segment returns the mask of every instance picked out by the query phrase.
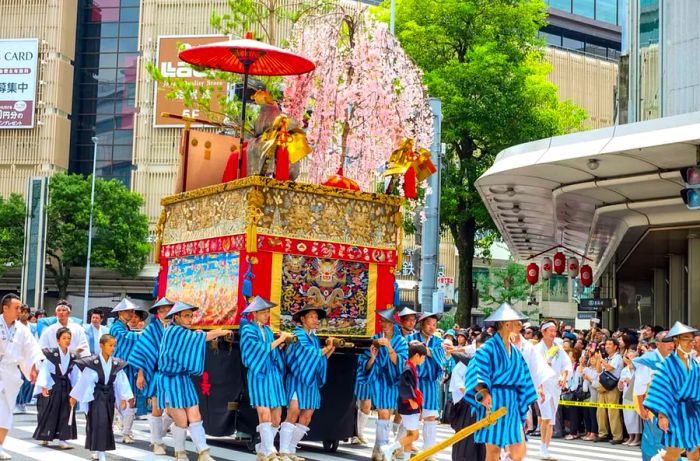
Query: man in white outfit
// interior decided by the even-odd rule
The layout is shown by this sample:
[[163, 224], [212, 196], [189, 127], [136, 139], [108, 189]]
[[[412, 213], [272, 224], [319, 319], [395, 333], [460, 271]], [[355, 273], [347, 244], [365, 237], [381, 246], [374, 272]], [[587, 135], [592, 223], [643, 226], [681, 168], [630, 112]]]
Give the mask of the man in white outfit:
[[58, 347], [56, 332], [59, 328], [64, 327], [69, 328], [71, 332], [71, 342], [69, 346], [69, 351], [83, 357], [90, 356], [90, 348], [85, 331], [82, 326], [76, 323], [69, 322], [69, 318], [72, 306], [66, 301], [59, 301], [55, 309], [55, 314], [57, 319], [56, 323], [44, 329], [39, 340], [39, 344], [42, 348], [54, 348]]
[[549, 447], [552, 437], [562, 388], [566, 385], [569, 375], [574, 371], [571, 361], [559, 342], [561, 338], [556, 338], [558, 327], [556, 320], [546, 320], [540, 328], [543, 336], [542, 341], [535, 346], [536, 351], [547, 363], [554, 373], [552, 377], [542, 381], [542, 390], [545, 396], [540, 396], [538, 403], [541, 415], [541, 440], [540, 455], [542, 459], [552, 460], [556, 458], [549, 454]]
[[32, 382], [36, 380], [38, 366], [44, 358], [44, 354], [29, 329], [19, 321], [22, 303], [19, 297], [14, 294], [8, 294], [3, 297], [1, 301], [2, 314], [0, 316], [0, 460], [12, 459], [10, 455], [3, 450], [2, 446], [9, 431], [12, 427], [14, 410], [16, 399], [22, 384], [21, 372]]

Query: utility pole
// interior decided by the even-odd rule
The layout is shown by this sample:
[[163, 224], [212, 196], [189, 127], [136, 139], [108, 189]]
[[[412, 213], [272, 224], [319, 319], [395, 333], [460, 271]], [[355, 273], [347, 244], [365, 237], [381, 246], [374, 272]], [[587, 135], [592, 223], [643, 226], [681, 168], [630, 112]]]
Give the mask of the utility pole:
[[423, 312], [434, 312], [433, 299], [433, 294], [437, 289], [437, 276], [439, 241], [440, 240], [439, 227], [440, 217], [439, 213], [441, 190], [441, 127], [442, 118], [441, 100], [437, 98], [428, 98], [433, 116], [433, 140], [431, 146], [431, 158], [438, 171], [427, 179], [433, 192], [426, 198], [425, 212], [426, 220], [423, 224], [421, 251], [421, 307]]
[[87, 324], [87, 313], [89, 309], [89, 295], [90, 279], [91, 257], [92, 244], [93, 224], [94, 202], [95, 188], [96, 170], [98, 139], [97, 137], [92, 137], [92, 141], [94, 144], [93, 158], [92, 181], [91, 188], [90, 211], [89, 219], [88, 242], [85, 281], [83, 311], [83, 322]]

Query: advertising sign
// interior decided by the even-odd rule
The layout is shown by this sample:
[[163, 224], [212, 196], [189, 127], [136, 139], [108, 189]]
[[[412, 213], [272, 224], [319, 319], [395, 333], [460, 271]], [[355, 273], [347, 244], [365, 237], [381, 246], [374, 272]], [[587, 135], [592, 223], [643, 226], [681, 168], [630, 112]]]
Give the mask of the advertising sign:
[[593, 298], [591, 299], [580, 299], [579, 306], [579, 311], [597, 311], [610, 308], [616, 307], [616, 300], [611, 298]]
[[[219, 108], [218, 98], [227, 93], [226, 83], [220, 80], [206, 78], [204, 74], [196, 71], [184, 62], [179, 60], [178, 55], [181, 46], [188, 47], [202, 45], [227, 40], [228, 36], [212, 35], [199, 35], [197, 36], [162, 36], [158, 38], [157, 67], [165, 77], [176, 77], [185, 79], [195, 85], [205, 86], [215, 86], [219, 88], [211, 97], [211, 109], [216, 112]], [[184, 125], [183, 121], [160, 116], [164, 112], [200, 119], [207, 120], [207, 115], [205, 111], [201, 111], [197, 108], [186, 108], [182, 99], [169, 99], [167, 95], [168, 91], [159, 87], [158, 82], [154, 82], [155, 101], [154, 108], [154, 127], [167, 128], [180, 127]]]
[[36, 88], [38, 49], [38, 39], [0, 39], [0, 129], [34, 128], [34, 115]]

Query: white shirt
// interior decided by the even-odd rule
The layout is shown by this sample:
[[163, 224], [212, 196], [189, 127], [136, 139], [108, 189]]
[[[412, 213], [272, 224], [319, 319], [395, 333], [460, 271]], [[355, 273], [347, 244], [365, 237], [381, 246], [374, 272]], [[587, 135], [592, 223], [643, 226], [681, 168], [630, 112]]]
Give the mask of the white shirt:
[[[615, 353], [615, 354], [607, 359], [608, 364], [612, 365], [614, 368], [610, 371], [615, 377], [619, 379], [624, 365], [622, 357], [619, 353]], [[605, 372], [607, 369], [604, 365], [601, 372]]]
[[29, 329], [24, 325], [17, 321], [8, 326], [5, 322], [4, 316], [0, 313], [0, 390], [0, 397], [8, 410], [14, 408], [16, 396], [22, 384], [21, 373], [29, 377], [32, 366], [40, 364], [44, 358], [44, 354]]
[[111, 357], [109, 360], [105, 360], [102, 353], [98, 354], [103, 371], [104, 375], [104, 384], [108, 384], [108, 383], [110, 376], [112, 366], [112, 362]]
[[553, 396], [561, 391], [559, 381], [564, 372], [566, 372], [569, 377], [573, 371], [573, 367], [570, 359], [567, 354], [560, 346], [553, 344], [553, 346], [558, 348], [554, 355], [549, 353], [550, 347], [548, 347], [544, 341], [540, 341], [535, 347], [536, 352], [546, 361], [554, 372], [553, 376], [546, 380], [542, 380], [543, 389], [546, 394]]
[[521, 335], [520, 339], [520, 343], [518, 347], [527, 365], [535, 387], [538, 388], [545, 381], [555, 376], [555, 374], [551, 367], [549, 367], [543, 356], [538, 353], [535, 349], [535, 346]]
[[449, 385], [449, 389], [452, 395], [452, 401], [456, 404], [464, 398], [465, 393], [464, 391], [466, 386], [465, 382], [465, 378], [467, 367], [464, 363], [458, 361], [453, 369]]
[[[90, 355], [90, 349], [85, 332], [82, 326], [76, 323], [68, 322], [67, 327], [71, 332], [71, 341], [69, 347], [69, 351], [75, 353], [78, 348], [83, 349], [78, 355], [81, 357], [85, 357]], [[43, 348], [54, 348], [58, 347], [56, 335], [57, 329], [64, 327], [58, 322], [44, 329], [39, 340], [39, 345]]]

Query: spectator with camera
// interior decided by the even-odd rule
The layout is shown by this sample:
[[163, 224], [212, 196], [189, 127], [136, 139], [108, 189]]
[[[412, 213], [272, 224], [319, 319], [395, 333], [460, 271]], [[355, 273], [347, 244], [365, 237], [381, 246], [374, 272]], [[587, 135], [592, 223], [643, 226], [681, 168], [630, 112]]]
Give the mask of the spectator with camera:
[[[623, 360], [619, 352], [619, 345], [617, 341], [611, 338], [607, 338], [604, 343], [604, 350], [599, 349], [596, 353], [597, 361], [597, 370], [599, 374], [598, 402], [605, 404], [619, 404], [621, 395], [618, 385], [623, 366]], [[601, 407], [597, 411], [597, 418], [599, 430], [598, 435], [594, 442], [601, 442], [609, 440], [608, 433], [612, 431], [612, 440], [609, 442], [614, 445], [622, 444], [624, 442], [623, 435], [623, 429], [620, 410]]]
[[[582, 392], [588, 396], [588, 401], [593, 402], [598, 402], [598, 380], [599, 374], [597, 370], [597, 364], [598, 358], [596, 353], [598, 346], [596, 343], [590, 343], [581, 358], [579, 364], [577, 371], [582, 377]], [[586, 434], [581, 440], [592, 441], [596, 439], [598, 433], [597, 410], [595, 407], [587, 407], [583, 409], [584, 429]]]

